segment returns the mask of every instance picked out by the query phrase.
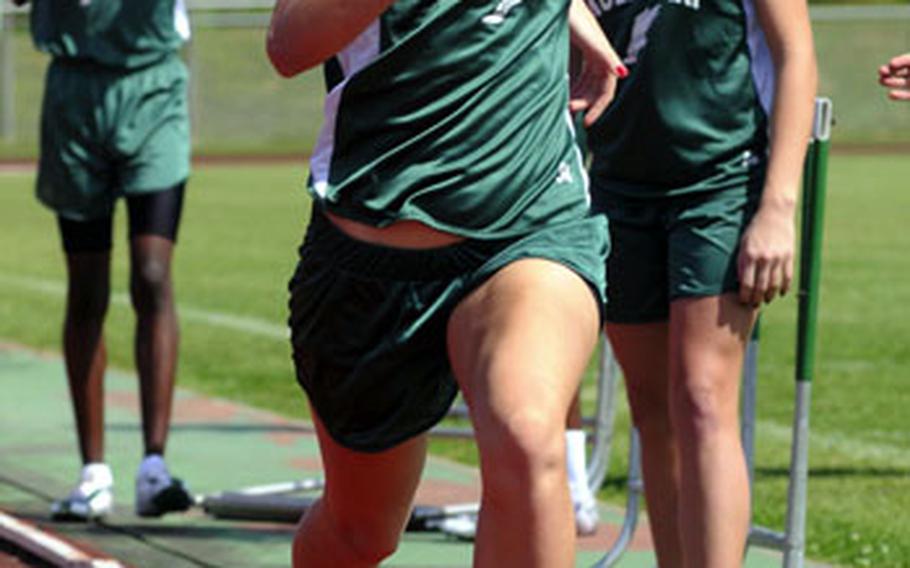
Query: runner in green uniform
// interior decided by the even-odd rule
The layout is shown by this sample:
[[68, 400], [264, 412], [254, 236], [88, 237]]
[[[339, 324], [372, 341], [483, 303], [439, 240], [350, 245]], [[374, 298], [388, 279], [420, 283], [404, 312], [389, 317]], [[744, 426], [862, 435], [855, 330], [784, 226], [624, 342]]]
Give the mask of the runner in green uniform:
[[[374, 566], [394, 551], [409, 512], [426, 454], [426, 431], [446, 413], [459, 386], [470, 409], [480, 451], [483, 494], [475, 552], [475, 566], [572, 566], [574, 537], [564, 464], [564, 422], [569, 402], [596, 341], [608, 243], [605, 218], [590, 215], [586, 178], [574, 140], [568, 88], [569, 1], [535, 0], [362, 0], [340, 3], [329, 0], [282, 0], [276, 5], [269, 34], [269, 54], [278, 71], [287, 77], [326, 61], [330, 88], [325, 105], [325, 122], [312, 156], [309, 187], [315, 203], [298, 268], [290, 283], [292, 340], [298, 379], [308, 395], [318, 433], [327, 483], [325, 494], [301, 521], [294, 546], [294, 566]], [[611, 98], [617, 60], [584, 4], [574, 1], [571, 12], [572, 36], [587, 58], [574, 107], [589, 105], [592, 119]]]
[[178, 230], [185, 181], [189, 173], [189, 133], [186, 94], [187, 73], [176, 52], [190, 32], [183, 0], [32, 0], [31, 32], [37, 48], [53, 56], [47, 72], [41, 127], [41, 150], [36, 194], [41, 201], [56, 213], [68, 269], [68, 290], [63, 344], [83, 467], [78, 485], [67, 498], [53, 504], [52, 513], [57, 518], [93, 519], [111, 511], [113, 475], [104, 461], [103, 378], [106, 363], [102, 327], [108, 303], [112, 218], [116, 198], [125, 196], [129, 213], [131, 270], [130, 292], [137, 319], [135, 351], [141, 390], [144, 454], [136, 480], [136, 513], [147, 517], [188, 508], [192, 499], [181, 482], [171, 477], [163, 459], [170, 417], [177, 349], [177, 324], [170, 274], [171, 257]]
[[594, 209], [609, 215], [612, 248], [608, 266], [609, 300], [607, 332], [626, 377], [634, 421], [642, 437], [646, 496], [660, 567], [727, 567], [741, 565], [749, 521], [748, 483], [738, 424], [738, 386], [744, 351], [760, 305], [788, 292], [793, 274], [795, 208], [812, 117], [817, 72], [805, 0], [586, 0], [621, 53], [631, 73], [618, 88], [614, 104], [588, 131]]

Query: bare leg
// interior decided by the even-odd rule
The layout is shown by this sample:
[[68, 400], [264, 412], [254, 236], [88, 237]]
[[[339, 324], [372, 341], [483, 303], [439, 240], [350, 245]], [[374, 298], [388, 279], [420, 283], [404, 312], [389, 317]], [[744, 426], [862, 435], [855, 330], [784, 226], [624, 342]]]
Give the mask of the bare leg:
[[573, 565], [575, 534], [565, 468], [565, 425], [568, 408], [597, 339], [598, 313], [594, 297], [584, 281], [562, 265], [539, 259], [520, 260], [503, 269], [462, 302], [450, 318], [448, 333], [449, 351], [454, 370], [470, 410], [480, 451], [483, 492], [473, 564], [479, 568], [509, 566], [560, 568]]
[[739, 384], [744, 352], [756, 315], [756, 310], [740, 303], [733, 293], [721, 296], [683, 299], [672, 302], [669, 355], [671, 383], [671, 415], [678, 445], [681, 481], [680, 506], [680, 531], [687, 566], [702, 568], [725, 568], [741, 564], [749, 524], [750, 506], [747, 472], [739, 435]]
[[642, 443], [642, 471], [645, 483], [650, 528], [654, 539], [658, 563], [661, 568], [683, 567], [682, 547], [679, 530], [679, 477], [678, 458], [671, 425], [669, 405], [669, 384], [667, 367], [668, 345], [668, 322], [656, 322], [643, 324], [608, 324], [607, 331], [613, 348], [625, 376], [626, 386], [634, 423], [640, 434]]
[[106, 353], [103, 335], [103, 324], [109, 301], [110, 252], [86, 253], [67, 254], [68, 288], [64, 326], [64, 355], [71, 397], [74, 411], [82, 464], [104, 461], [104, 429], [103, 384], [106, 361]]
[[172, 403], [178, 344], [178, 326], [170, 270], [173, 244], [171, 240], [155, 235], [138, 235], [131, 240], [131, 265], [130, 288], [132, 301], [136, 316], [135, 342], [134, 347], [136, 364], [140, 382], [144, 447], [146, 454], [163, 454], [166, 446]]
[[298, 568], [356, 568], [376, 566], [394, 552], [408, 518], [426, 455], [426, 435], [421, 435], [389, 450], [377, 453], [361, 453], [344, 448], [331, 439], [314, 411], [313, 415], [319, 441], [325, 472], [326, 486], [322, 497], [305, 515], [298, 526], [293, 548], [293, 567]]

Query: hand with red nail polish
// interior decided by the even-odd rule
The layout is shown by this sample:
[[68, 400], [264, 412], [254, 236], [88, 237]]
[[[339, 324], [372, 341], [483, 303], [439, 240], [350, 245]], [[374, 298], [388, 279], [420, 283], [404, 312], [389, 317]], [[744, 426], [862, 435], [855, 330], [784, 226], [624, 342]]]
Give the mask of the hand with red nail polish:
[[584, 126], [590, 126], [599, 118], [613, 99], [617, 79], [627, 77], [629, 72], [602, 31], [594, 16], [582, 0], [572, 0], [569, 15], [572, 48], [572, 61], [570, 67], [573, 71], [571, 81], [570, 110], [574, 112], [584, 111]]

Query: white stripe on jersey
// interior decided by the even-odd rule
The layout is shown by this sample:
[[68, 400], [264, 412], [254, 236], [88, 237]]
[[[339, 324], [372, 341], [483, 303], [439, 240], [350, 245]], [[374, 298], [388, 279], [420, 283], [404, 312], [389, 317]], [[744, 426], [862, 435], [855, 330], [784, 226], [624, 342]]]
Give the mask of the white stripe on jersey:
[[774, 96], [775, 82], [774, 66], [764, 33], [758, 20], [754, 0], [743, 0], [746, 22], [747, 37], [751, 58], [751, 69], [756, 90], [761, 104], [766, 114], [770, 116]]
[[189, 40], [191, 36], [191, 29], [187, 10], [185, 4], [185, 0], [176, 0], [174, 7], [174, 23], [175, 29], [184, 42]]
[[373, 23], [338, 54], [337, 58], [342, 68], [344, 79], [327, 94], [324, 104], [324, 120], [310, 160], [310, 173], [314, 191], [323, 198], [327, 190], [334, 145], [334, 136], [338, 110], [342, 94], [351, 76], [375, 60], [379, 53], [381, 41], [379, 19], [375, 19]]
[[[584, 158], [578, 144], [574, 121], [572, 115], [567, 108], [564, 113], [564, 117], [569, 130], [571, 134], [571, 138], [573, 142], [573, 152], [576, 162], [576, 166], [581, 175], [582, 183], [582, 191], [584, 192], [587, 205], [591, 206], [590, 181], [584, 162]], [[565, 80], [569, 81], [568, 74]]]

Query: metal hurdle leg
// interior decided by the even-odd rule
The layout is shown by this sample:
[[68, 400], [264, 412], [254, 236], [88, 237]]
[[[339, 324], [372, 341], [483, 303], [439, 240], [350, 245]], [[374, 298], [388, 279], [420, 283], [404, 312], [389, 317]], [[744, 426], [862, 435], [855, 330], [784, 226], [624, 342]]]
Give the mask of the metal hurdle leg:
[[833, 116], [831, 99], [819, 98], [816, 102], [812, 141], [807, 154], [804, 170], [801, 236], [798, 321], [795, 377], [796, 385], [787, 512], [784, 532], [778, 532], [759, 526], [752, 527], [749, 540], [750, 544], [781, 550], [784, 554], [783, 565], [787, 568], [803, 567], [805, 551], [805, 528], [808, 473], [808, 454], [811, 383], [814, 373], [817, 313], [818, 309], [824, 210], [827, 175], [827, 157]]
[[619, 382], [619, 369], [610, 344], [605, 335], [601, 339], [601, 352], [598, 369], [598, 386], [596, 406], [596, 412], [592, 422], [593, 428], [593, 446], [589, 457], [587, 471], [589, 486], [594, 495], [600, 489], [609, 469], [609, 461], [614, 431], [617, 390]]
[[754, 448], [757, 399], [756, 395], [757, 379], [757, 367], [759, 350], [760, 318], [756, 323], [746, 349], [742, 376], [741, 425], [741, 441], [747, 464], [747, 470], [750, 487], [754, 477]]
[[629, 459], [626, 506], [624, 520], [619, 535], [605, 555], [595, 564], [592, 568], [607, 568], [615, 565], [628, 548], [638, 524], [641, 499], [644, 489], [644, 484], [641, 472], [641, 452], [639, 435], [636, 429], [632, 428], [630, 434]]
[[[317, 491], [324, 488], [324, 482], [320, 479], [306, 479], [299, 481], [277, 483], [250, 487], [197, 497], [196, 504], [211, 516], [222, 519], [291, 523], [297, 523], [306, 510], [317, 501], [317, 496], [293, 496], [292, 493]], [[406, 528], [408, 532], [419, 532], [436, 531], [463, 537], [461, 525], [452, 523], [452, 521], [464, 516], [476, 515], [479, 507], [477, 503], [467, 503], [439, 507], [417, 505], [412, 509]]]

